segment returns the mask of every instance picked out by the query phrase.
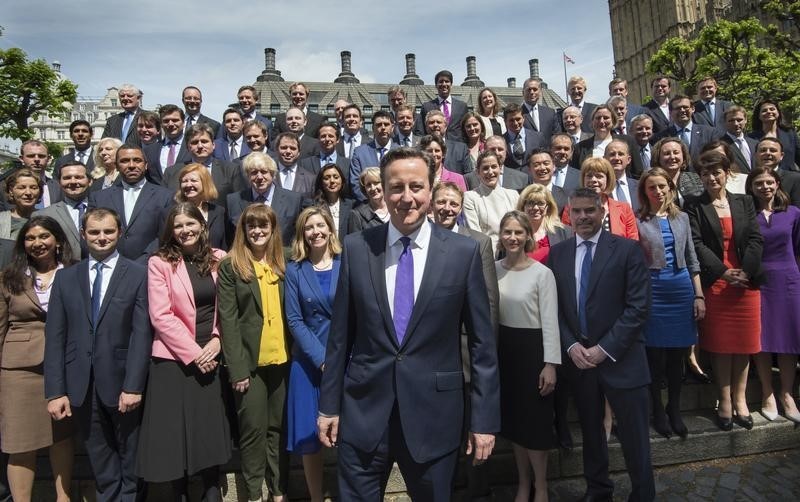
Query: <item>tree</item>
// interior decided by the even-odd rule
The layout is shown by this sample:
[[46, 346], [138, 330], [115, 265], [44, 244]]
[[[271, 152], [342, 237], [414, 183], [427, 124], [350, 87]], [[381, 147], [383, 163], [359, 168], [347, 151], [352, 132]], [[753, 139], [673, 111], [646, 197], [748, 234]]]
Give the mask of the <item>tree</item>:
[[77, 86], [69, 80], [63, 78], [45, 61], [41, 59], [29, 61], [25, 52], [17, 47], [4, 50], [0, 49], [0, 136], [8, 137], [25, 141], [33, 137], [33, 131], [28, 124], [31, 119], [36, 119], [43, 112], [56, 116], [66, 116], [71, 110], [77, 98]]
[[676, 37], [667, 40], [651, 58], [646, 67], [648, 72], [665, 75], [676, 81], [686, 94], [694, 95], [697, 82], [707, 76], [713, 76], [717, 82], [720, 95], [750, 109], [758, 99], [768, 96], [780, 102], [787, 118], [800, 117], [800, 83], [796, 77], [800, 72], [800, 61], [794, 51], [788, 51], [770, 34], [772, 30], [754, 18], [734, 22], [723, 20], [705, 26], [693, 38], [687, 39]]

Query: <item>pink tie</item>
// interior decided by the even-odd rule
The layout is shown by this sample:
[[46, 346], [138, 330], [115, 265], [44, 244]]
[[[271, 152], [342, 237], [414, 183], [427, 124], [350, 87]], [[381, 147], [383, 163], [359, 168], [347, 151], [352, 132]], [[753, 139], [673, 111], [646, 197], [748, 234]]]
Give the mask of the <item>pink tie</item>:
[[442, 111], [445, 117], [446, 122], [449, 124], [451, 119], [450, 111], [449, 106], [447, 101], [446, 100], [442, 102]]

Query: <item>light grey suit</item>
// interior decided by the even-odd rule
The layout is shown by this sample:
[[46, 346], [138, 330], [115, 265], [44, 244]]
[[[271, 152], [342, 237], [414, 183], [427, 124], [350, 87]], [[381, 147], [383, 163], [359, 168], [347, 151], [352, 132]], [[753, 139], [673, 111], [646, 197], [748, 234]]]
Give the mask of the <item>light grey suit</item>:
[[[82, 241], [80, 235], [79, 230], [76, 226], [66, 202], [64, 201], [59, 201], [45, 208], [35, 212], [33, 216], [47, 216], [53, 218], [60, 226], [64, 232], [71, 247], [74, 258], [84, 258], [81, 246]], [[88, 200], [83, 202], [88, 204]]]

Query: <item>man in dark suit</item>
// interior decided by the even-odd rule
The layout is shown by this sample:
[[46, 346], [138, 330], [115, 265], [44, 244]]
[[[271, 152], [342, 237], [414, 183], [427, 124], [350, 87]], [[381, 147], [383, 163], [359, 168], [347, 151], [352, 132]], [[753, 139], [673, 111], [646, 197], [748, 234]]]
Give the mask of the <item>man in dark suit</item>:
[[301, 158], [299, 162], [301, 167], [316, 175], [320, 170], [322, 166], [330, 164], [336, 164], [343, 173], [349, 173], [350, 162], [345, 156], [337, 154], [336, 147], [339, 141], [339, 127], [334, 123], [325, 123], [319, 128], [318, 135], [318, 143], [314, 154], [305, 158]]
[[756, 146], [756, 166], [769, 168], [777, 171], [781, 177], [780, 187], [788, 194], [792, 204], [800, 209], [800, 173], [783, 169], [780, 166], [784, 156], [783, 146], [778, 138], [765, 137], [760, 140]]
[[363, 121], [361, 109], [356, 104], [347, 104], [342, 111], [343, 129], [340, 140], [336, 148], [337, 154], [344, 156], [349, 159], [352, 158], [352, 152], [359, 146], [369, 142], [371, 138], [363, 128]]
[[134, 502], [137, 498], [138, 479], [134, 472], [141, 412], [142, 395], [145, 389], [152, 344], [152, 334], [147, 304], [147, 272], [145, 267], [121, 256], [116, 247], [121, 231], [120, 217], [111, 210], [96, 208], [88, 211], [84, 218], [83, 232], [91, 257], [56, 273], [48, 309], [44, 365], [45, 391], [50, 415], [56, 421], [72, 415], [83, 438], [96, 483], [96, 499], [102, 502]]
[[[514, 169], [505, 169], [504, 165], [507, 152], [507, 146], [505, 138], [501, 136], [494, 135], [486, 139], [485, 146], [485, 151], [491, 151], [496, 154], [501, 167], [500, 179], [500, 186], [520, 192], [530, 184], [530, 178], [528, 173]], [[481, 182], [476, 169], [464, 175], [468, 189], [473, 190], [479, 186]]]
[[105, 208], [115, 211], [121, 220], [121, 233], [116, 248], [123, 257], [145, 264], [149, 255], [149, 251], [155, 250], [161, 233], [167, 212], [174, 202], [173, 198], [174, 192], [147, 181], [145, 177], [147, 170], [146, 158], [140, 148], [124, 144], [117, 150], [116, 157], [117, 168], [120, 172], [121, 184], [89, 194], [89, 208]]
[[[582, 132], [592, 133], [591, 124], [591, 119], [594, 109], [598, 105], [584, 101], [585, 95], [588, 89], [586, 81], [582, 76], [573, 76], [569, 79], [567, 87], [570, 98], [570, 106], [574, 106], [580, 110], [580, 114], [582, 118], [581, 127]], [[561, 117], [565, 108], [558, 110], [558, 116]], [[561, 123], [560, 130], [566, 130], [565, 124]]]
[[[592, 125], [595, 135], [582, 141], [576, 145], [573, 157], [573, 167], [580, 168], [586, 159], [596, 156], [602, 156], [602, 151], [598, 154], [596, 149], [602, 145], [604, 141], [608, 140], [608, 133], [612, 126], [614, 119], [612, 111], [605, 105], [600, 105], [596, 109], [592, 118]], [[633, 159], [628, 171], [630, 176], [637, 179], [641, 176], [643, 169], [640, 158], [637, 157]], [[629, 151], [634, 151], [636, 143], [632, 136], [617, 134], [611, 129], [610, 134], [611, 138], [618, 139], [626, 142], [629, 146]], [[602, 136], [606, 139], [601, 140]]]
[[650, 114], [641, 114], [633, 118], [631, 125], [632, 135], [636, 144], [636, 146], [630, 155], [638, 155], [641, 161], [644, 172], [651, 168], [652, 151], [650, 143], [653, 136], [653, 122]]
[[184, 137], [184, 111], [174, 104], [165, 104], [158, 109], [163, 133], [163, 138], [143, 147], [148, 166], [147, 179], [156, 184], [163, 185], [163, 173], [170, 167], [176, 164], [182, 166], [191, 159]]
[[[237, 92], [237, 98], [242, 121], [244, 123], [250, 120], [257, 120], [265, 124], [267, 131], [272, 131], [272, 121], [268, 118], [257, 111], [258, 106], [260, 99], [260, 94], [254, 86], [250, 85], [242, 85]], [[229, 142], [227, 132], [224, 127], [220, 127], [216, 139], [222, 139]], [[223, 117], [223, 126], [225, 121]]]
[[[322, 123], [326, 120], [324, 116], [309, 110], [307, 101], [309, 93], [306, 85], [301, 82], [295, 82], [290, 85], [289, 90], [292, 106], [299, 109], [302, 112], [306, 122], [305, 127], [306, 133], [313, 138], [317, 138], [317, 132]], [[279, 134], [283, 132], [293, 132], [297, 135], [297, 131], [289, 127], [285, 112], [277, 115], [275, 120], [273, 129], [270, 136], [274, 138]]]
[[204, 123], [210, 126], [214, 132], [215, 136], [219, 133], [221, 125], [219, 122], [206, 116], [201, 113], [202, 99], [202, 94], [199, 88], [194, 86], [186, 86], [182, 92], [182, 102], [184, 106], [185, 118], [185, 126], [187, 129], [193, 125], [199, 123]]
[[549, 144], [550, 138], [559, 128], [556, 111], [540, 103], [542, 82], [541, 78], [535, 77], [531, 77], [525, 80], [522, 93], [524, 102], [522, 106], [524, 118], [524, 127], [537, 132], [541, 134], [544, 140]]
[[510, 103], [504, 107], [503, 113], [507, 131], [504, 135], [507, 143], [507, 154], [504, 166], [522, 171], [527, 171], [529, 159], [532, 151], [538, 148], [543, 148], [548, 143], [540, 133], [532, 129], [528, 129], [523, 126], [525, 121], [521, 106], [515, 103]]
[[754, 139], [744, 134], [747, 126], [746, 109], [737, 105], [731, 105], [724, 113], [724, 127], [725, 133], [721, 135], [720, 140], [730, 145], [735, 157], [736, 163], [739, 169], [743, 173], [749, 173], [755, 164], [756, 148], [758, 142]]
[[[309, 134], [307, 134], [308, 130], [307, 119], [303, 112], [300, 108], [294, 106], [289, 108], [283, 116], [286, 123], [286, 132], [291, 132], [298, 138], [300, 151], [299, 152], [300, 158], [303, 158], [313, 154], [316, 148], [317, 142], [316, 137]], [[272, 144], [272, 151], [277, 152], [277, 145], [274, 141]], [[272, 137], [277, 141], [277, 135]]]
[[95, 165], [94, 160], [93, 149], [91, 144], [92, 134], [92, 129], [91, 125], [87, 120], [79, 119], [72, 122], [69, 127], [69, 133], [74, 146], [68, 153], [56, 159], [53, 170], [53, 175], [54, 179], [58, 180], [61, 167], [69, 162], [77, 161], [87, 166], [87, 170], [91, 172]]
[[610, 108], [614, 115], [616, 120], [614, 127], [614, 131], [616, 134], [625, 135], [630, 134], [631, 126], [627, 99], [621, 96], [613, 96], [607, 101], [606, 105]]
[[709, 76], [698, 82], [696, 87], [699, 98], [694, 104], [695, 110], [694, 117], [694, 121], [699, 124], [709, 126], [721, 132], [725, 130], [725, 112], [734, 104], [729, 101], [717, 99], [716, 95], [718, 90], [716, 80]]
[[568, 201], [568, 195], [565, 190], [553, 183], [553, 176], [555, 168], [552, 155], [550, 151], [544, 148], [538, 148], [532, 152], [529, 162], [529, 169], [532, 182], [545, 186], [551, 193], [556, 202], [558, 215], [562, 215], [561, 214]]
[[300, 142], [295, 134], [290, 132], [279, 134], [274, 143], [277, 148], [277, 160], [278, 174], [275, 180], [277, 186], [300, 194], [305, 197], [311, 197], [314, 191], [315, 175], [311, 172], [299, 166], [298, 161], [300, 157]]
[[714, 140], [716, 135], [714, 128], [698, 124], [693, 122], [694, 108], [692, 102], [688, 96], [677, 94], [669, 100], [669, 104], [671, 120], [670, 125], [665, 129], [655, 134], [650, 142], [653, 144], [665, 137], [677, 137], [686, 144], [689, 149], [690, 155], [693, 160], [698, 158], [704, 146]]
[[414, 109], [408, 105], [403, 104], [398, 106], [393, 112], [395, 119], [395, 130], [393, 142], [401, 146], [414, 147], [419, 144], [420, 135], [414, 134]]
[[373, 114], [372, 120], [374, 138], [369, 143], [363, 144], [355, 149], [350, 160], [349, 181], [354, 197], [361, 202], [367, 202], [367, 197], [361, 190], [359, 178], [364, 169], [379, 166], [382, 158], [392, 149], [399, 146], [392, 141], [394, 130], [394, 120], [388, 111], [379, 110]]
[[616, 200], [627, 203], [632, 209], [635, 214], [638, 213], [639, 207], [638, 188], [638, 184], [637, 180], [629, 177], [630, 171], [632, 164], [632, 158], [628, 142], [620, 139], [615, 139], [606, 146], [604, 157], [612, 166], [614, 170], [616, 178], [615, 183], [616, 185], [612, 193], [612, 197]]
[[[574, 145], [592, 136], [592, 132], [587, 132], [583, 130], [583, 125], [584, 121], [580, 108], [573, 106], [569, 106], [559, 111], [559, 117], [562, 122], [560, 127], [562, 131], [568, 135]], [[590, 125], [591, 118], [587, 120]]]
[[618, 77], [613, 79], [609, 83], [609, 97], [620, 96], [626, 99], [627, 107], [626, 124], [630, 125], [633, 118], [634, 117], [640, 114], [647, 113], [647, 109], [631, 101], [628, 96], [628, 84], [627, 80]]
[[[212, 202], [225, 206], [228, 194], [242, 189], [246, 184], [244, 177], [238, 165], [234, 163], [212, 158], [213, 147], [213, 130], [207, 124], [196, 124], [188, 130], [185, 140], [191, 157], [191, 162], [202, 164], [208, 168], [219, 196]], [[174, 192], [179, 189], [179, 181], [178, 176], [184, 165], [175, 164], [164, 172], [163, 185]]]
[[[20, 155], [18, 159], [22, 167], [29, 169], [40, 179], [42, 186], [42, 193], [39, 202], [35, 205], [36, 209], [41, 209], [47, 207], [51, 204], [62, 200], [63, 196], [58, 181], [48, 176], [46, 170], [52, 158], [49, 153], [46, 146], [43, 142], [34, 139], [26, 141], [20, 146]], [[4, 179], [0, 185], [0, 197], [3, 203], [7, 205], [5, 197], [6, 193], [6, 184]]]
[[[216, 159], [224, 161], [231, 162], [246, 155], [251, 151], [245, 140], [243, 133], [245, 123], [242, 114], [239, 110], [232, 108], [227, 108], [223, 114], [222, 137], [218, 134], [214, 142], [214, 147], [212, 156]], [[265, 131], [268, 131], [267, 126], [262, 122], [254, 120], [247, 123], [258, 122], [262, 124]]]
[[481, 463], [490, 455], [499, 426], [499, 390], [495, 341], [478, 242], [438, 227], [427, 221], [435, 172], [432, 159], [418, 151], [402, 147], [389, 152], [382, 162], [382, 182], [391, 222], [346, 237], [321, 387], [318, 426], [321, 441], [327, 446], [337, 445], [340, 500], [382, 500], [385, 474], [396, 459], [412, 500], [450, 500], [453, 474], [462, 433], [464, 402], [460, 337], [462, 320], [470, 333], [471, 381], [471, 412], [467, 453], [475, 453], [473, 462]]
[[618, 422], [618, 432], [632, 486], [629, 500], [652, 501], [655, 497], [649, 438], [649, 401], [648, 386], [650, 377], [644, 345], [643, 329], [650, 309], [650, 279], [641, 249], [635, 241], [622, 238], [602, 230], [604, 211], [599, 195], [590, 189], [580, 188], [570, 198], [570, 217], [576, 236], [553, 246], [548, 264], [556, 279], [559, 302], [559, 326], [563, 350], [568, 357], [563, 358], [564, 373], [576, 395], [575, 400], [583, 437], [583, 458], [584, 476], [587, 482], [586, 501], [612, 501], [613, 485], [608, 474], [608, 450], [603, 426], [603, 396], [610, 403]]
[[130, 84], [123, 84], [118, 91], [118, 99], [123, 111], [108, 118], [106, 122], [102, 137], [115, 137], [125, 143], [133, 145], [140, 145], [140, 140], [137, 130], [137, 117], [141, 111], [140, 104], [143, 93], [136, 87]]
[[[266, 127], [262, 122], [252, 120], [245, 123], [242, 127], [242, 134], [244, 139], [244, 143], [238, 158], [233, 160], [240, 163], [245, 156], [254, 151], [269, 153], [266, 145], [269, 139]], [[215, 159], [217, 152], [217, 147], [219, 140], [215, 140]]]
[[656, 135], [669, 126], [670, 118], [669, 100], [670, 88], [670, 82], [668, 77], [660, 75], [654, 78], [651, 82], [652, 99], [644, 105], [652, 119], [653, 123], [653, 130]]
[[71, 248], [74, 257], [87, 258], [88, 251], [81, 237], [80, 226], [82, 218], [88, 207], [88, 193], [90, 185], [90, 181], [87, 171], [87, 167], [78, 161], [71, 161], [62, 166], [59, 182], [64, 199], [36, 212], [33, 215], [48, 216], [56, 220], [66, 236]]
[[551, 145], [550, 149], [553, 159], [554, 164], [553, 185], [560, 187], [568, 194], [580, 185], [580, 171], [571, 166], [572, 157], [574, 153], [574, 149], [572, 139], [568, 133], [558, 133], [551, 138]]
[[235, 226], [240, 216], [246, 207], [254, 202], [258, 202], [268, 205], [275, 211], [284, 244], [290, 246], [295, 234], [295, 223], [298, 215], [303, 208], [303, 198], [301, 194], [275, 186], [273, 181], [277, 174], [277, 167], [275, 161], [267, 154], [260, 152], [254, 152], [243, 160], [243, 170], [249, 182], [249, 186], [241, 191], [229, 194], [227, 198], [228, 213], [231, 225]]
[[449, 170], [461, 174], [465, 174], [472, 170], [473, 167], [470, 159], [469, 150], [466, 144], [460, 141], [451, 139], [446, 136], [447, 132], [447, 124], [444, 114], [438, 110], [432, 110], [427, 113], [425, 120], [425, 134], [432, 135], [438, 135], [445, 142], [446, 152], [443, 164]]
[[435, 76], [434, 80], [437, 90], [437, 97], [427, 102], [423, 103], [415, 132], [420, 135], [425, 134], [421, 127], [426, 124], [426, 115], [433, 110], [439, 110], [445, 118], [447, 139], [463, 141], [460, 125], [461, 120], [467, 111], [467, 106], [465, 102], [450, 96], [453, 80], [453, 76], [451, 72], [447, 70], [441, 70]]

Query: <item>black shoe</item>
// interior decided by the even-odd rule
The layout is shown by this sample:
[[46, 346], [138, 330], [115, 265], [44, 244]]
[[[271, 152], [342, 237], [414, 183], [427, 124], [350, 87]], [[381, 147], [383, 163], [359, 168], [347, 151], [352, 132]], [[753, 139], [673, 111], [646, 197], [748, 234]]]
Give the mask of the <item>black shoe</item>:
[[668, 407], [666, 412], [669, 419], [669, 422], [672, 429], [678, 436], [684, 439], [688, 436], [688, 429], [682, 420], [681, 415], [679, 411], [673, 411]]
[[716, 414], [716, 422], [719, 428], [723, 431], [731, 431], [733, 427], [733, 422], [732, 418], [728, 417], [722, 417]]
[[711, 377], [707, 373], [703, 372], [697, 372], [691, 369], [689, 369], [686, 374], [692, 379], [699, 383], [710, 384], [712, 381]]
[[672, 434], [667, 418], [666, 414], [662, 411], [659, 413], [655, 412], [653, 416], [653, 427], [656, 432], [662, 436], [668, 439], [670, 438]]
[[573, 449], [574, 445], [570, 433], [565, 435], [559, 435], [558, 440], [558, 445], [561, 449], [569, 451]]
[[737, 414], [733, 416], [733, 421], [740, 426], [748, 430], [752, 430], [754, 423], [752, 415], [742, 416]]

